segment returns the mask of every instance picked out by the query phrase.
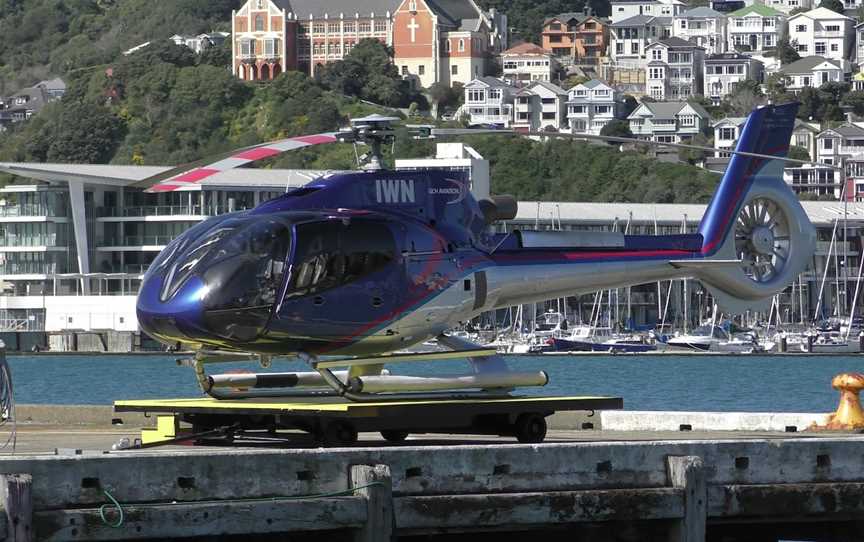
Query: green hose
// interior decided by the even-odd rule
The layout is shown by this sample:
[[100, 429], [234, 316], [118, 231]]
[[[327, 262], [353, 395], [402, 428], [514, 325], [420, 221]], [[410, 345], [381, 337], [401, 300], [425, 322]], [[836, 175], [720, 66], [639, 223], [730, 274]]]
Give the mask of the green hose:
[[[100, 517], [103, 523], [108, 526], [114, 528], [119, 528], [123, 526], [124, 522], [124, 512], [122, 507], [109, 491], [102, 489], [104, 494], [112, 503], [107, 503], [100, 506], [99, 511]], [[110, 522], [106, 517], [106, 510], [113, 506], [118, 511], [118, 518], [116, 522]]]

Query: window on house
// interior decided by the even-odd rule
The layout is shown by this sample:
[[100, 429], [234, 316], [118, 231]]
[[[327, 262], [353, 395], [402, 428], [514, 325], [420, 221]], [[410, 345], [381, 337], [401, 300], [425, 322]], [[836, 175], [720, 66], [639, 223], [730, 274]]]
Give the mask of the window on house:
[[826, 150], [832, 150], [834, 146], [834, 144], [833, 146], [834, 140], [830, 138], [826, 138], [822, 140], [822, 144], [823, 142], [822, 148]]
[[801, 78], [802, 84], [802, 86], [809, 87], [810, 85], [811, 78], [806, 76], [805, 76]]
[[401, 67], [401, 75], [405, 76], [409, 74], [408, 67], [409, 66], [404, 65], [402, 66]]
[[797, 51], [800, 53], [804, 52], [805, 53], [806, 53], [808, 48], [806, 44], [797, 44]]
[[555, 31], [560, 31], [561, 29], [562, 28], [560, 23], [554, 23], [550, 24], [550, 30]]
[[456, 65], [452, 65], [451, 68], [451, 75], [458, 75], [458, 66]]
[[653, 50], [652, 51], [652, 60], [661, 60], [662, 58], [662, 51], [659, 49], [655, 49]]
[[695, 117], [692, 115], [684, 115], [680, 117], [681, 125], [687, 127], [691, 127], [695, 126]]
[[774, 19], [770, 18], [766, 18], [765, 20], [764, 18], [764, 26], [767, 27], [773, 27], [774, 25]]
[[836, 43], [832, 43], [830, 47], [831, 52], [838, 52], [839, 50], [839, 45]]
[[322, 22], [317, 22], [313, 24], [313, 33], [320, 34], [325, 32], [325, 24]]
[[358, 26], [360, 34], [361, 33], [370, 33], [372, 27], [370, 22], [366, 21], [367, 22], [360, 22]]
[[425, 65], [419, 65], [418, 68], [418, 75], [422, 76], [425, 75]]
[[496, 101], [501, 99], [502, 93], [501, 89], [490, 89], [489, 92], [489, 98], [492, 100], [496, 100]]
[[485, 101], [485, 93], [483, 90], [475, 89], [469, 89], [468, 92], [468, 102], [480, 102]]
[[464, 39], [460, 39], [458, 43], [458, 51], [460, 52], [464, 52], [465, 50], [465, 43]]
[[556, 114], [553, 112], [543, 112], [541, 117], [545, 120], [553, 120], [556, 118]]
[[631, 43], [631, 54], [639, 54], [639, 44], [634, 42], [635, 43]]
[[385, 20], [376, 20], [374, 24], [375, 32], [378, 33], [382, 33], [387, 32], [387, 21]]
[[553, 35], [549, 36], [549, 41], [553, 43], [558, 43], [562, 42], [562, 36], [560, 35]]
[[586, 111], [586, 106], [582, 105], [577, 105], [573, 106], [570, 106], [570, 113], [573, 114], [584, 114]]
[[255, 55], [255, 40], [242, 40], [241, 43], [241, 56], [247, 57]]
[[445, 46], [445, 52], [449, 53], [450, 51], [451, 53], [451, 43], [449, 39], [446, 39], [444, 44]]
[[328, 22], [327, 29], [328, 33], [339, 33], [340, 31], [340, 25], [338, 22], [332, 23], [333, 22], [329, 23]]
[[519, 112], [518, 115], [519, 120], [527, 120], [529, 116], [529, 113], [527, 112]]
[[807, 26], [805, 25], [796, 25], [796, 32], [807, 32]]
[[776, 36], [773, 34], [768, 34], [764, 36], [764, 43], [766, 47], [773, 47], [775, 44], [775, 40]]
[[264, 16], [262, 15], [256, 15], [254, 19], [254, 29], [257, 33], [258, 32], [264, 31], [265, 22], [264, 20]]
[[265, 56], [272, 57], [276, 56], [276, 39], [268, 39], [264, 41], [264, 48]]
[[620, 42], [616, 43], [616, 54], [618, 54], [620, 55], [624, 53], [624, 44]]
[[795, 145], [804, 148], [809, 148], [809, 138], [807, 134], [794, 134]]
[[826, 25], [825, 27], [825, 31], [828, 32], [840, 32], [840, 26], [838, 25]]
[[343, 31], [346, 33], [354, 33], [356, 30], [356, 26], [354, 22], [344, 22], [343, 25]]
[[606, 114], [610, 113], [611, 109], [611, 106], [605, 105], [597, 105], [599, 106], [595, 106], [595, 112], [598, 114]]
[[815, 54], [818, 55], [824, 55], [826, 52], [826, 47], [824, 42], [815, 42], [814, 45]]
[[409, 3], [409, 11], [413, 12], [417, 12], [417, 4], [416, 0], [410, 0]]

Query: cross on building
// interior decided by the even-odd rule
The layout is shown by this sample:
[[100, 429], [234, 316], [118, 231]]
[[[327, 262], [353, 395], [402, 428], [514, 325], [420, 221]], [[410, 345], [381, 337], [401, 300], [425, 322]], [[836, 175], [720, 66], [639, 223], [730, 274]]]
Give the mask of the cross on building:
[[420, 25], [417, 24], [415, 18], [412, 17], [411, 22], [411, 23], [407, 25], [407, 26], [411, 32], [411, 41], [412, 43], [416, 42], [416, 30], [420, 28]]

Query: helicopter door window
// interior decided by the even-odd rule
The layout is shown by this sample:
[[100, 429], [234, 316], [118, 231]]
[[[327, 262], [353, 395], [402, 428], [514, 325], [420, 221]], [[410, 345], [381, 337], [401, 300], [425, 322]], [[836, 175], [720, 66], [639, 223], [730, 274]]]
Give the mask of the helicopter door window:
[[289, 299], [314, 294], [344, 285], [383, 268], [394, 259], [395, 244], [388, 228], [380, 224], [355, 222], [348, 225], [338, 222], [320, 222], [301, 225], [297, 227], [295, 253], [285, 298]]

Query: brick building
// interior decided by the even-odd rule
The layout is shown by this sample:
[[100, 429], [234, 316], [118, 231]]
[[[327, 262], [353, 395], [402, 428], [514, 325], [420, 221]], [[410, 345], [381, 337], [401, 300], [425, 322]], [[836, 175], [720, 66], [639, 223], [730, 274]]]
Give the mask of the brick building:
[[246, 80], [269, 80], [286, 70], [300, 70], [313, 74], [318, 67], [332, 61], [340, 60], [363, 38], [375, 38], [392, 47], [395, 53], [394, 61], [403, 76], [425, 87], [439, 81], [449, 84], [455, 81], [466, 83], [476, 76], [484, 74], [488, 57], [506, 46], [506, 17], [492, 10], [485, 12], [472, 0], [339, 0], [249, 0], [233, 14], [233, 32], [232, 41], [235, 75]]

